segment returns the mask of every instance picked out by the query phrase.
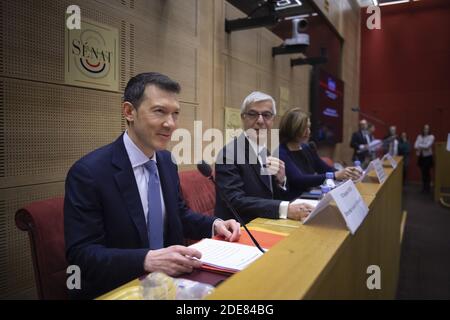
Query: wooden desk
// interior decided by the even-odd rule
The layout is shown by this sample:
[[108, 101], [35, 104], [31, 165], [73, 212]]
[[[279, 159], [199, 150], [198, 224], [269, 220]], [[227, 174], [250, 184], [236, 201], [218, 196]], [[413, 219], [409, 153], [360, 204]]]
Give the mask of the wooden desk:
[[435, 142], [434, 158], [435, 162], [434, 200], [437, 202], [441, 202], [445, 207], [450, 207], [449, 201], [450, 195], [450, 152], [446, 150], [446, 142]]
[[[386, 168], [387, 178], [384, 184], [380, 185], [372, 181], [356, 184], [369, 209], [368, 215], [353, 237], [347, 230], [337, 208], [331, 205], [306, 225], [290, 220], [255, 219], [248, 225], [289, 234], [289, 236], [273, 247], [262, 257], [247, 268], [224, 281], [208, 299], [394, 299], [396, 291], [399, 265], [402, 184], [402, 165], [401, 158], [397, 158], [399, 165], [395, 170]], [[375, 264], [381, 267], [381, 290], [368, 290], [366, 284], [368, 276], [367, 267]], [[119, 299], [127, 288], [131, 289], [139, 284], [139, 280], [135, 280], [98, 298], [99, 299]]]
[[[253, 220], [251, 225], [289, 233], [290, 235], [275, 246], [261, 258], [244, 270], [234, 275], [219, 286], [208, 299], [395, 299], [399, 266], [402, 186], [402, 158], [396, 158], [399, 164], [395, 170], [386, 168], [387, 178], [384, 184], [380, 185], [372, 182], [358, 184], [357, 187], [369, 208], [368, 215], [353, 237], [347, 230], [336, 208], [331, 206], [317, 216], [307, 225], [284, 221], [279, 224], [262, 219]], [[366, 283], [368, 278], [367, 269], [370, 265], [378, 265], [381, 270], [381, 290], [368, 290]]]

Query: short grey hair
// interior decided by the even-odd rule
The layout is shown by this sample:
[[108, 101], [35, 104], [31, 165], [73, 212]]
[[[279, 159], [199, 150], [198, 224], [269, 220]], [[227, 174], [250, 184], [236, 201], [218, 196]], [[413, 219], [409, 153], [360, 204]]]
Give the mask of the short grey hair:
[[276, 105], [275, 101], [272, 96], [269, 95], [262, 92], [257, 91], [253, 91], [255, 92], [250, 93], [244, 100], [241, 106], [241, 114], [243, 114], [248, 106], [253, 103], [256, 102], [262, 101], [269, 100], [272, 102], [272, 112], [275, 116], [276, 114]]

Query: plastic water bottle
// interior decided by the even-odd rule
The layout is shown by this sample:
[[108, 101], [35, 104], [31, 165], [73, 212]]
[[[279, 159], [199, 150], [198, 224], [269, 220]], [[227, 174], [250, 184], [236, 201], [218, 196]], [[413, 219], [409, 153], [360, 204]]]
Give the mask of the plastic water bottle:
[[326, 185], [322, 185], [321, 188], [321, 190], [322, 194], [320, 199], [323, 199], [327, 193], [331, 191], [331, 188], [330, 187]]
[[332, 172], [327, 172], [326, 175], [325, 185], [329, 187], [330, 189], [334, 189], [336, 186], [336, 185], [334, 181], [334, 173]]
[[363, 170], [361, 166], [361, 162], [359, 160], [355, 160], [357, 161], [354, 161], [354, 165], [362, 174], [364, 170]]

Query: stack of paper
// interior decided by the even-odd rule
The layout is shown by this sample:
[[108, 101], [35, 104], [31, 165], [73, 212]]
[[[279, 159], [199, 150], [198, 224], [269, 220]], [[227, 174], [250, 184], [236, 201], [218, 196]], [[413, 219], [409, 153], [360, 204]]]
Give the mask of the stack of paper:
[[233, 273], [242, 270], [261, 256], [262, 256], [262, 252], [255, 247], [236, 243], [212, 239], [204, 239], [190, 246], [191, 248], [195, 248], [203, 254], [200, 260], [203, 264], [225, 272], [229, 272]]

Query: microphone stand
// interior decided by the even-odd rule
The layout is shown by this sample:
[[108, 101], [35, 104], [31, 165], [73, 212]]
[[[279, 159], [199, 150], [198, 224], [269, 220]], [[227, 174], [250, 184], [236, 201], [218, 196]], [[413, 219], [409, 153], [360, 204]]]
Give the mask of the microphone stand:
[[[260, 250], [264, 255], [265, 251], [259, 244], [248, 229], [246, 225], [243, 221], [239, 214], [238, 214], [234, 208], [218, 187], [216, 189], [219, 194], [220, 198], [224, 201], [228, 208], [233, 214], [238, 221], [244, 228], [247, 233], [250, 237], [252, 241], [259, 250]], [[217, 186], [214, 178], [211, 174], [208, 178], [211, 182], [212, 181], [215, 186]]]

